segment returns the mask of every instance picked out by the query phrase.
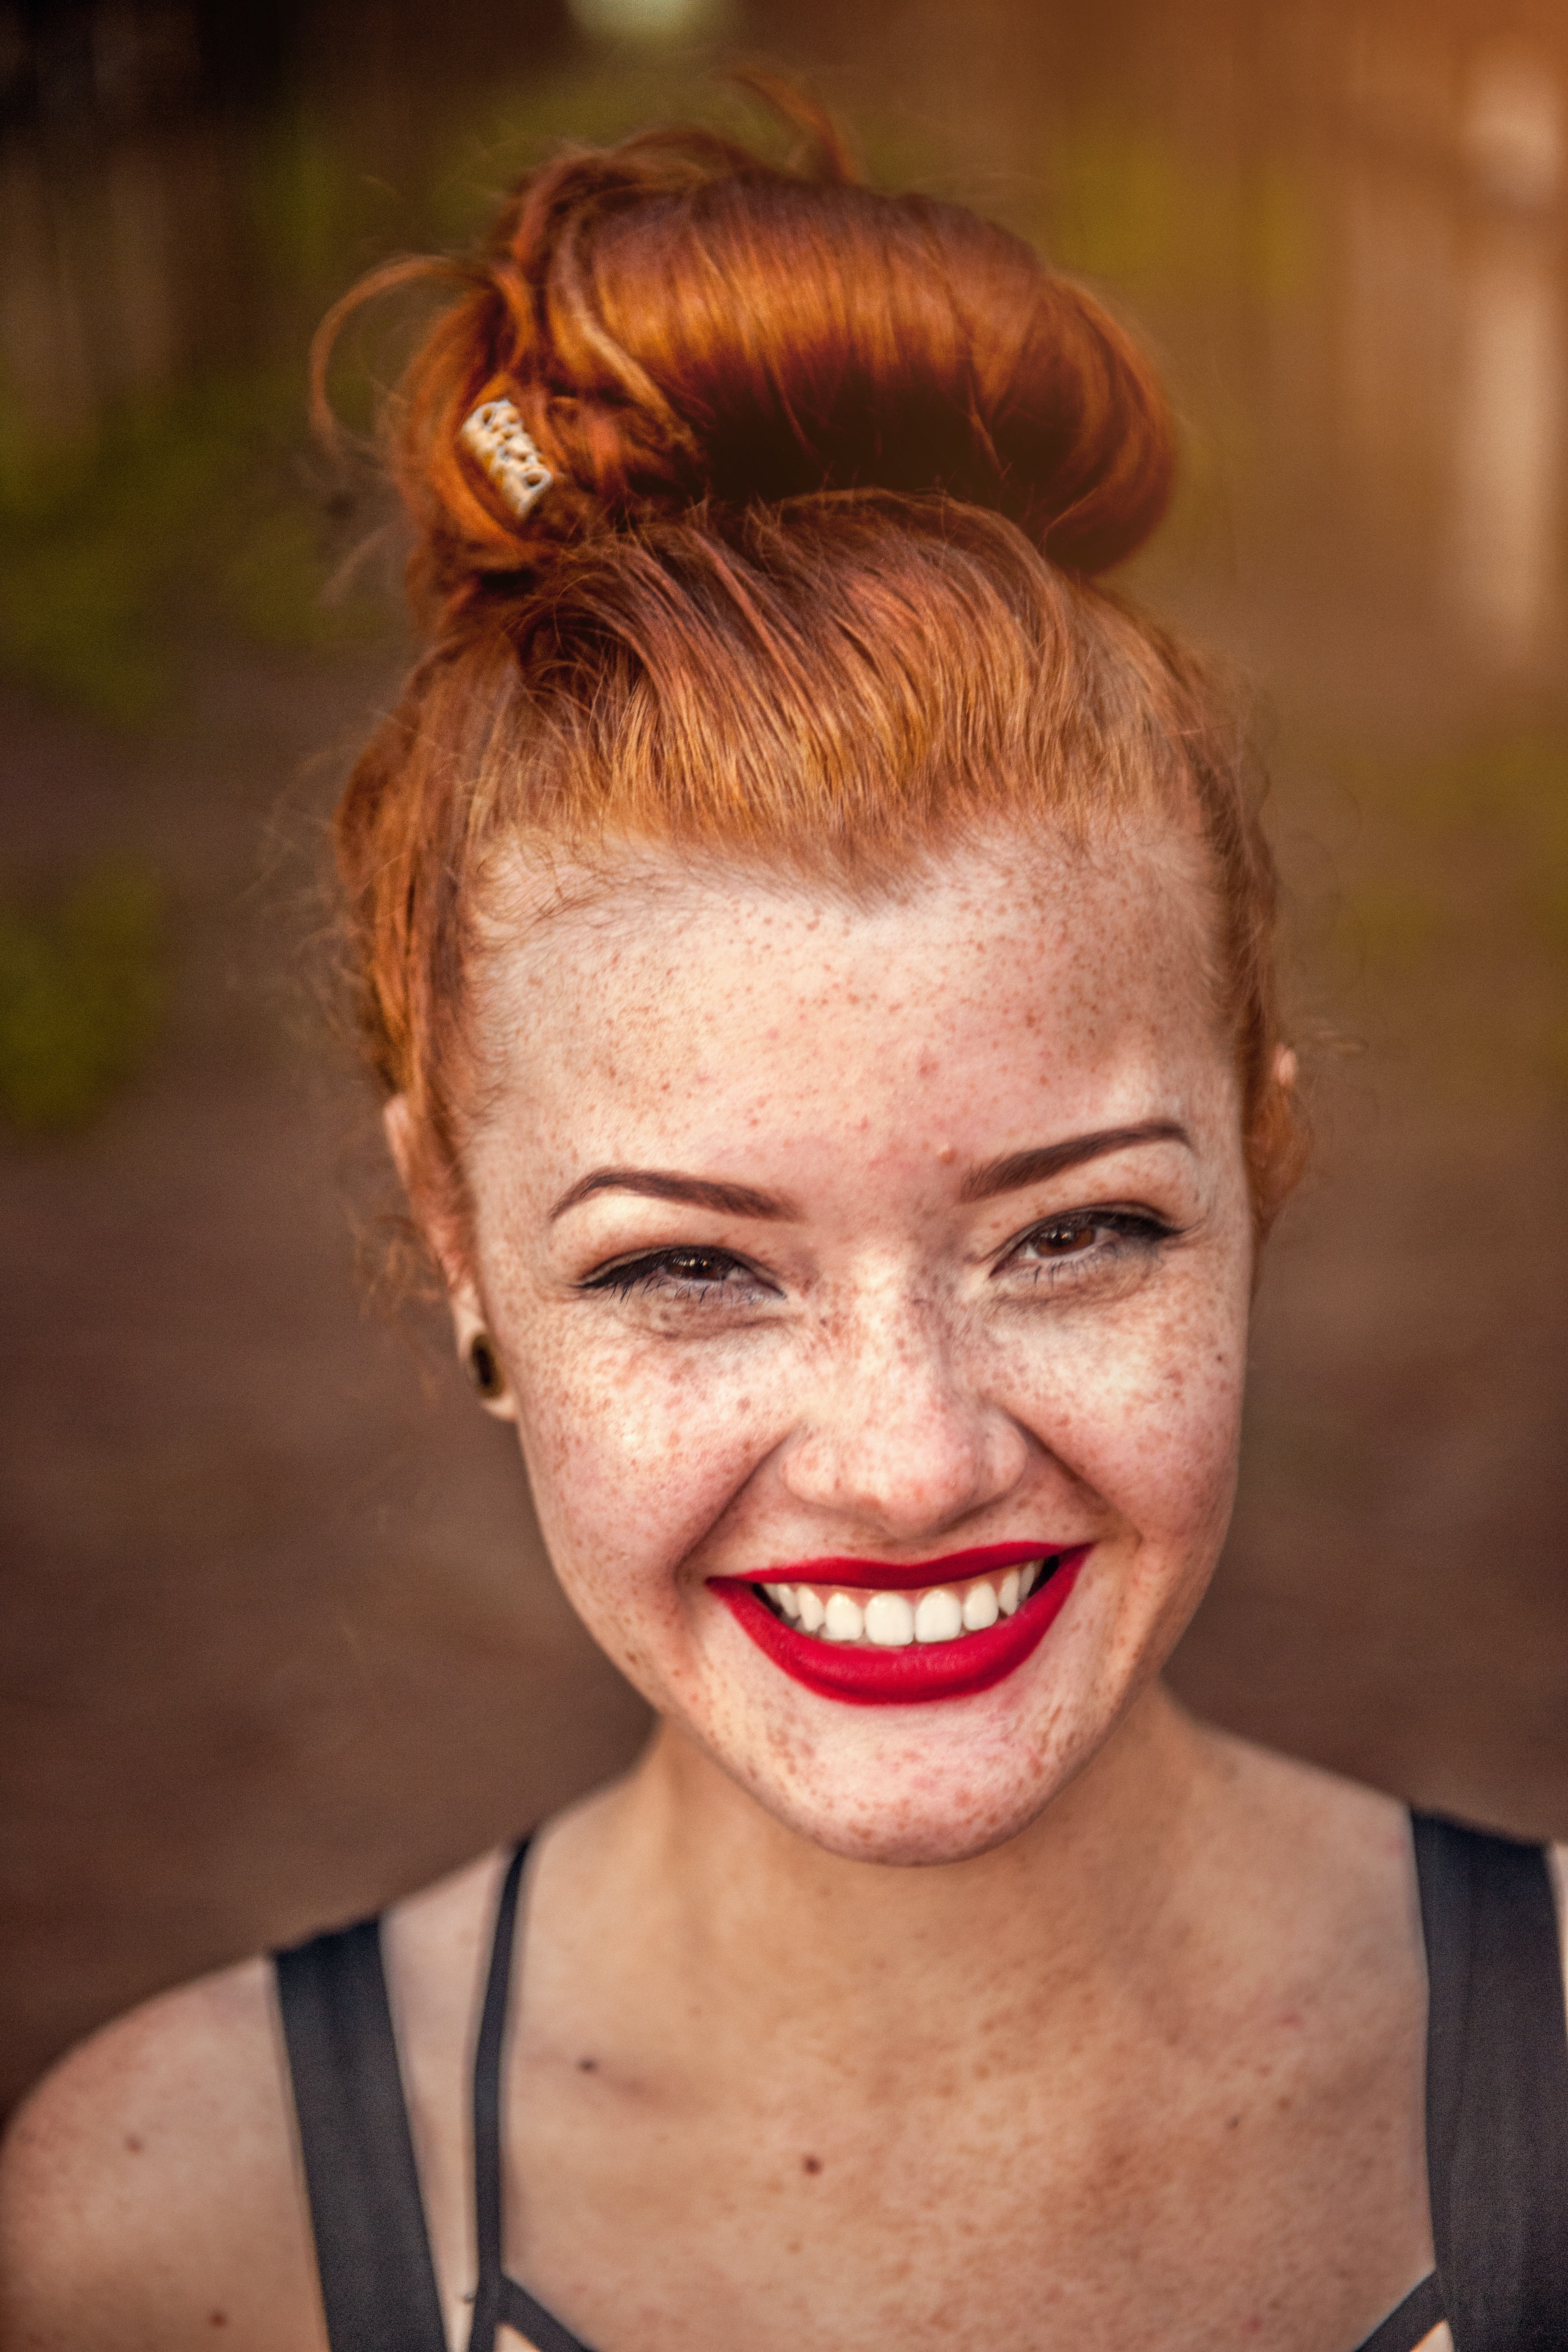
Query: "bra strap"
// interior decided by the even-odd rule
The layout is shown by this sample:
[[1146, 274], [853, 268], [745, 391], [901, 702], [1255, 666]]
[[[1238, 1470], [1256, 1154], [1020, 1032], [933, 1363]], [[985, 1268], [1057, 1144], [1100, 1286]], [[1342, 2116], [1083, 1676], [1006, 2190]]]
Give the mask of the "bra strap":
[[422, 2203], [383, 1966], [378, 1923], [374, 1919], [276, 1955], [275, 1972], [331, 2352], [446, 2352], [447, 2340]]
[[588, 2348], [509, 2274], [500, 2281], [500, 2315], [501, 2322], [515, 2331], [536, 2352], [590, 2352]]
[[1568, 2032], [1556, 1913], [1545, 1854], [1542, 1849], [1417, 1813], [1414, 1832], [1429, 1984], [1426, 2086], [1427, 2164], [1436, 2266], [1456, 2352], [1560, 2352], [1568, 2343]]
[[473, 2092], [473, 2130], [478, 2273], [468, 2352], [491, 2352], [502, 2314], [503, 2282], [502, 2272], [501, 2074], [520, 1885], [529, 1845], [525, 1840], [515, 1851], [503, 1879], [498, 1901], [490, 1961], [476, 2051]]
[[1445, 2316], [1440, 2286], [1435, 2272], [1417, 2284], [1358, 2348], [1358, 2352], [1419, 2352], [1420, 2346]]

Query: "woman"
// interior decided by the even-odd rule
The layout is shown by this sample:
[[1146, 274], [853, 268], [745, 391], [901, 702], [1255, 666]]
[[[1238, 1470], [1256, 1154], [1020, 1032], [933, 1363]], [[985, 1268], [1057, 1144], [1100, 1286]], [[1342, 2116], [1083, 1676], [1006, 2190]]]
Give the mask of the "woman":
[[45, 2085], [14, 2137], [7, 2183], [9, 2346], [415, 2352], [523, 2340], [542, 2352], [1244, 2346], [1300, 2352], [1567, 2343], [1568, 2059], [1550, 1879], [1534, 1852], [1408, 1818], [1393, 1801], [1194, 1725], [1158, 1679], [1215, 1562], [1230, 1509], [1257, 1253], [1300, 1157], [1271, 971], [1272, 870], [1223, 707], [1184, 651], [1092, 583], [1159, 520], [1173, 473], [1168, 415], [1143, 360], [1094, 303], [1005, 234], [951, 206], [865, 191], [821, 127], [817, 167], [797, 177], [705, 136], [655, 138], [553, 165], [520, 188], [405, 384], [397, 454], [432, 647], [350, 782], [337, 835], [388, 1137], [484, 1409], [515, 1423], [556, 1571], [593, 1634], [658, 1711], [658, 1732], [632, 1776], [374, 1923], [169, 1996], [97, 2038]]

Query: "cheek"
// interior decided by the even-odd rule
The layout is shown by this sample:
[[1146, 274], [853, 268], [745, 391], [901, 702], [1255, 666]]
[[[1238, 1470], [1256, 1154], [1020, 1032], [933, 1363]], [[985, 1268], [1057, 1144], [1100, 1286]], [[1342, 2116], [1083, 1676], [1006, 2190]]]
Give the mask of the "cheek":
[[569, 1585], [579, 1576], [623, 1578], [636, 1570], [662, 1575], [701, 1538], [773, 1441], [761, 1401], [771, 1388], [753, 1360], [743, 1364], [706, 1355], [699, 1363], [678, 1350], [639, 1341], [630, 1347], [584, 1345], [582, 1334], [546, 1320], [517, 1359], [529, 1367], [520, 1391], [520, 1430], [539, 1515], [552, 1558]]
[[1195, 1546], [1210, 1560], [1228, 1518], [1237, 1472], [1247, 1349], [1247, 1299], [1238, 1284], [1215, 1284], [1195, 1269], [1145, 1307], [1132, 1301], [1116, 1324], [1059, 1334], [1060, 1344], [1032, 1365], [1034, 1395], [1026, 1418], [1045, 1446], [1146, 1544], [1185, 1550]]

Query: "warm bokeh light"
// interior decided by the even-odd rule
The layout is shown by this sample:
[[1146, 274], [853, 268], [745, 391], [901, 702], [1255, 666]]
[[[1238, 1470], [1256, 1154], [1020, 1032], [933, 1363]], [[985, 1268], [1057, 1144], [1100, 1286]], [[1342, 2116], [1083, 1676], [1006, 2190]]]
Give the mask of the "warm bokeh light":
[[687, 40], [721, 34], [727, 29], [731, 12], [723, 0], [569, 0], [569, 14], [574, 23], [586, 35], [600, 39], [642, 41]]

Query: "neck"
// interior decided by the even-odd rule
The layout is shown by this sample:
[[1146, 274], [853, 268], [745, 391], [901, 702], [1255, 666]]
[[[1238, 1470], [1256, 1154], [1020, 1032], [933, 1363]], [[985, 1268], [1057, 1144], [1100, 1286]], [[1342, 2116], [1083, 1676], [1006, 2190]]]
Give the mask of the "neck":
[[1157, 1685], [1142, 1696], [1109, 1741], [1021, 1835], [964, 1863], [900, 1868], [836, 1857], [779, 1823], [681, 1735], [664, 1727], [614, 1809], [618, 1869], [643, 1882], [640, 1908], [667, 1959], [689, 1987], [766, 1984], [769, 2019], [795, 2032], [805, 2020], [831, 2020], [828, 2039], [860, 2051], [908, 2036], [908, 2020], [973, 2015], [978, 1994], [1022, 2002], [1064, 2024], [1076, 1990], [1100, 2000], [1115, 1981], [1131, 1990], [1151, 1964], [1169, 1981], [1173, 1927], [1199, 1835], [1200, 1794], [1215, 1775], [1211, 1744]]

